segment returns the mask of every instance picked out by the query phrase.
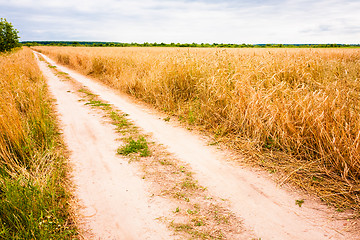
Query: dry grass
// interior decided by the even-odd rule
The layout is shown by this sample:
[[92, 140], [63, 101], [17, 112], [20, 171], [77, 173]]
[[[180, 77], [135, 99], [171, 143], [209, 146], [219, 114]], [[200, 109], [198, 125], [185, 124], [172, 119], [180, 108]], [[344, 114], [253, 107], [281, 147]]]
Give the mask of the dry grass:
[[30, 49], [26, 48], [5, 54], [0, 54], [0, 239], [69, 239], [75, 235], [73, 227], [69, 225], [68, 201], [69, 197], [64, 187], [65, 181], [65, 165], [61, 150], [60, 143], [50, 100], [47, 95], [46, 85]]
[[316, 192], [321, 198], [340, 207], [349, 207], [359, 210], [360, 174], [360, 50], [356, 49], [189, 49], [163, 48], [88, 48], [56, 47], [36, 47], [41, 51], [61, 63], [99, 79], [110, 86], [132, 95], [178, 117], [182, 120], [209, 130], [220, 140], [225, 140], [232, 148], [245, 152], [259, 164], [285, 174], [284, 180], [289, 180], [308, 190]]

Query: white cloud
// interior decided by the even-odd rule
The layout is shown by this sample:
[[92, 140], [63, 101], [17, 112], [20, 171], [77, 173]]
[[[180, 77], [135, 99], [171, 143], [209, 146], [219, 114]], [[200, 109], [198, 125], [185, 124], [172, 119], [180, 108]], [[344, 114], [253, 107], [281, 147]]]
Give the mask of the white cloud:
[[317, 1], [303, 0], [245, 0], [241, 1], [229, 0], [190, 0], [186, 1], [166, 0], [141, 0], [135, 1], [125, 0], [0, 0], [0, 17], [7, 17], [18, 29], [23, 40], [85, 40], [135, 42], [205, 42], [244, 43], [327, 43], [331, 42], [344, 43], [359, 43], [360, 30], [357, 25], [360, 21], [359, 15], [357, 10], [360, 9], [360, 2], [348, 0], [321, 0]]

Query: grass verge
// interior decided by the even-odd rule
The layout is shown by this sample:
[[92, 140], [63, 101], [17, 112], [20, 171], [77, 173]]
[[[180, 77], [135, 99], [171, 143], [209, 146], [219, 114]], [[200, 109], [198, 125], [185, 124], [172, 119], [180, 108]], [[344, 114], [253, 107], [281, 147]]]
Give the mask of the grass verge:
[[14, 52], [0, 55], [0, 196], [0, 239], [71, 239], [76, 238], [76, 229], [71, 220], [69, 204], [70, 196], [68, 190], [68, 184], [66, 174], [66, 160], [64, 156], [64, 150], [56, 124], [51, 101], [48, 95], [46, 85], [32, 53], [27, 47]]

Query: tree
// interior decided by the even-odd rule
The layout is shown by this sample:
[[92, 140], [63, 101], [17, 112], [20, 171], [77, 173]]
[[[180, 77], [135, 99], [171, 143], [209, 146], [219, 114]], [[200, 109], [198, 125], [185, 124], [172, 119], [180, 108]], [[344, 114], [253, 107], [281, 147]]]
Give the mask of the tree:
[[12, 24], [6, 21], [8, 20], [1, 18], [0, 19], [0, 52], [3, 52], [8, 51], [16, 47], [20, 46], [18, 39], [19, 39], [18, 32], [17, 30], [13, 28]]

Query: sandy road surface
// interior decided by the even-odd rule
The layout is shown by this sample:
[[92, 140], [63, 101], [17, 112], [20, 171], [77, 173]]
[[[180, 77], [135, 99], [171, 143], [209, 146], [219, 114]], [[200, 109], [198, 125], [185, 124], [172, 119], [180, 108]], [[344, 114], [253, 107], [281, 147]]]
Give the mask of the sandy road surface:
[[174, 239], [166, 226], [154, 219], [164, 215], [163, 211], [168, 210], [161, 199], [149, 198], [146, 184], [136, 172], [135, 168], [115, 154], [119, 143], [116, 139], [117, 137], [111, 125], [105, 124], [103, 119], [85, 106], [83, 102], [79, 102], [79, 97], [70, 92], [72, 88], [68, 82], [60, 81], [58, 77], [54, 75], [45, 62], [39, 61], [39, 66], [47, 80], [50, 91], [57, 101], [57, 109], [60, 118], [65, 140], [71, 153], [70, 160], [73, 165], [73, 179], [77, 188], [75, 193], [85, 207], [82, 211], [85, 228], [91, 229], [92, 235], [85, 234], [85, 238], [90, 239], [145, 239]]
[[[150, 110], [135, 104], [128, 99], [116, 93], [112, 90], [74, 71], [56, 64], [45, 56], [43, 57], [53, 65], [57, 65], [59, 70], [65, 72], [105, 100], [109, 102], [124, 112], [129, 114], [129, 118], [145, 131], [151, 133], [158, 142], [167, 146], [169, 151], [173, 153], [181, 160], [190, 164], [200, 184], [207, 187], [213, 194], [230, 201], [234, 213], [243, 219], [246, 227], [254, 231], [258, 238], [264, 239], [360, 239], [352, 233], [345, 231], [349, 224], [346, 220], [336, 220], [338, 216], [330, 209], [316, 201], [302, 195], [282, 189], [259, 173], [247, 170], [226, 161], [226, 156], [214, 148], [209, 146], [199, 137], [173, 124], [164, 122]], [[300, 207], [294, 204], [296, 199], [305, 199], [305, 203]]]

